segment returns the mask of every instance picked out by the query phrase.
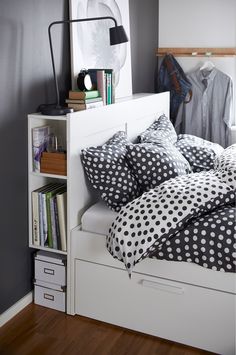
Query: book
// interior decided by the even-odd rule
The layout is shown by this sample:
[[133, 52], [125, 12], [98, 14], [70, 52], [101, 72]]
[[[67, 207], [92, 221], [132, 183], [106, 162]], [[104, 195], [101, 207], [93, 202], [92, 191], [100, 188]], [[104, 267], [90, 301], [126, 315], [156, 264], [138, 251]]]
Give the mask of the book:
[[[32, 199], [32, 244], [37, 245], [37, 246], [42, 245], [43, 235], [43, 228], [41, 204], [40, 199], [41, 201], [41, 196], [42, 192], [46, 190], [48, 187], [48, 185], [39, 188], [31, 192]], [[52, 185], [54, 184], [50, 184], [50, 186]]]
[[101, 95], [103, 102], [104, 105], [106, 105], [106, 85], [105, 70], [100, 69], [102, 70], [97, 70], [96, 76], [97, 84], [97, 88], [99, 91]]
[[48, 246], [53, 249], [53, 245], [52, 228], [51, 209], [50, 203], [50, 199], [58, 193], [62, 191], [65, 191], [65, 185], [63, 184], [59, 184], [58, 186], [47, 192], [46, 193], [46, 205], [47, 223], [47, 234]]
[[51, 220], [52, 236], [52, 244], [54, 249], [58, 249], [56, 226], [55, 212], [54, 201], [57, 198], [54, 196], [50, 198], [50, 210]]
[[38, 172], [40, 172], [40, 161], [42, 153], [42, 152], [46, 150], [47, 141], [50, 133], [50, 127], [48, 126], [43, 126], [39, 127], [36, 127], [32, 128], [32, 142], [33, 162], [33, 171]]
[[40, 244], [40, 225], [39, 206], [39, 191], [43, 189], [42, 187], [38, 189], [33, 191], [32, 191], [31, 195], [32, 199], [32, 244], [35, 245], [39, 246]]
[[96, 102], [102, 101], [102, 97], [100, 95], [99, 97], [87, 99], [66, 99], [65, 101], [66, 103], [85, 104]]
[[63, 193], [59, 193], [56, 195], [57, 201], [58, 214], [59, 224], [60, 234], [61, 242], [61, 250], [66, 251], [67, 249], [67, 237], [66, 233], [67, 227], [67, 192], [61, 192]]
[[112, 73], [106, 72], [106, 103], [107, 105], [112, 104]]
[[77, 90], [70, 90], [69, 93], [69, 99], [85, 99], [96, 98], [100, 96], [100, 94], [98, 90], [83, 91]]
[[[32, 244], [37, 245], [37, 246], [41, 245], [42, 221], [41, 219], [40, 200], [40, 196], [43, 191], [48, 187], [43, 186], [31, 192], [32, 200]], [[50, 186], [52, 185], [51, 183]]]
[[57, 200], [56, 196], [53, 197], [54, 209], [55, 225], [56, 231], [57, 245], [59, 250], [61, 250], [61, 239], [59, 225], [59, 220], [58, 213]]
[[104, 106], [103, 105], [103, 101], [97, 101], [99, 102], [95, 102], [86, 104], [75, 104], [69, 103], [68, 106], [69, 108], [73, 108], [75, 112], [76, 111], [79, 111], [89, 109], [100, 107]]
[[114, 73], [113, 69], [104, 68], [98, 69], [88, 69], [88, 72], [91, 78], [93, 85], [93, 87], [99, 91], [101, 96], [103, 100], [104, 105], [110, 104], [115, 102], [115, 97], [114, 84], [115, 82]]
[[60, 185], [61, 187], [61, 184], [57, 183], [53, 184], [52, 182], [51, 184], [45, 185], [45, 190], [41, 192], [41, 204], [40, 209], [41, 209], [40, 213], [42, 213], [42, 227], [43, 229], [42, 246], [49, 246], [50, 243], [52, 246], [51, 240], [49, 244], [48, 231], [49, 227], [48, 222], [48, 212], [46, 198], [46, 194], [52, 190], [53, 190], [59, 186]]

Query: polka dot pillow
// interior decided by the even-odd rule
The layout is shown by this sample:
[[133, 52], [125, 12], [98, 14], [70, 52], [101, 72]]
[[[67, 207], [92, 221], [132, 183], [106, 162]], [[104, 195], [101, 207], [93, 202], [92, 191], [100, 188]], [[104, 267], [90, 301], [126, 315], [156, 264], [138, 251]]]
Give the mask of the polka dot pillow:
[[164, 141], [174, 144], [177, 140], [177, 135], [173, 126], [170, 120], [164, 115], [162, 115], [148, 128], [142, 133], [138, 136], [138, 141], [142, 143], [146, 142], [151, 143], [160, 143]]
[[177, 141], [175, 145], [180, 152], [188, 161], [194, 172], [206, 171], [214, 168], [214, 162], [216, 157], [225, 149], [218, 144], [217, 144], [192, 135], [186, 134], [180, 134]]
[[139, 196], [139, 187], [127, 163], [125, 155], [126, 155], [126, 147], [127, 141], [126, 132], [118, 132], [102, 146], [92, 147], [82, 150], [81, 155], [81, 160], [88, 179], [94, 188], [99, 192], [100, 196], [112, 210], [119, 211], [121, 207], [125, 205], [130, 201]]
[[138, 144], [131, 144], [127, 145], [127, 152], [126, 156], [133, 173], [141, 188], [142, 192], [147, 191], [159, 185], [163, 182], [179, 175], [183, 175], [191, 172], [191, 167], [187, 161], [172, 144], [161, 144], [143, 143]]
[[233, 144], [224, 150], [220, 156], [216, 158], [214, 164], [214, 168], [219, 179], [227, 184], [232, 188], [236, 190], [236, 144]]

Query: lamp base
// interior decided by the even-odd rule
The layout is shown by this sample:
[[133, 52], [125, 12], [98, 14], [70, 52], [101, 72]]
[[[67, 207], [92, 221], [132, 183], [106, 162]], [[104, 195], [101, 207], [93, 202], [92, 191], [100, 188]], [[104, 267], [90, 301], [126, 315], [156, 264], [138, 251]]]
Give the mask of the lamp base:
[[73, 109], [67, 107], [63, 107], [59, 105], [41, 105], [39, 110], [43, 115], [56, 116], [67, 115], [65, 114], [72, 113], [73, 111]]

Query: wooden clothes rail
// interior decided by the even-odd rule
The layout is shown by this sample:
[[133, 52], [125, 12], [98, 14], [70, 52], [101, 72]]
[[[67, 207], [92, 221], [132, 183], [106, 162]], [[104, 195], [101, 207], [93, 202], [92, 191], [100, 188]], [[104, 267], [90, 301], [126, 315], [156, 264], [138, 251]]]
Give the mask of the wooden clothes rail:
[[162, 48], [157, 48], [156, 52], [156, 56], [163, 56], [170, 53], [175, 56], [184, 57], [232, 57], [236, 56], [236, 47], [228, 48], [215, 48], [191, 47], [187, 48], [177, 47], [160, 47]]

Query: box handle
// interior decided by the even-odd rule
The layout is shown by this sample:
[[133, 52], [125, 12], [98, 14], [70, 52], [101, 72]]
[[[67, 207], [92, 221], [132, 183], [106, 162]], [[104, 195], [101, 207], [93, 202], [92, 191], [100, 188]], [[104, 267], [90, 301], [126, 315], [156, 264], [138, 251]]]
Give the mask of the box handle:
[[54, 275], [55, 273], [56, 272], [52, 269], [46, 268], [44, 268], [44, 272], [45, 274]]
[[44, 298], [48, 300], [54, 301], [54, 296], [46, 293], [44, 293]]
[[150, 280], [146, 280], [142, 279], [141, 282], [142, 286], [147, 287], [148, 287], [163, 291], [178, 294], [183, 294], [184, 292], [184, 288], [166, 284], [158, 282], [148, 281]]

